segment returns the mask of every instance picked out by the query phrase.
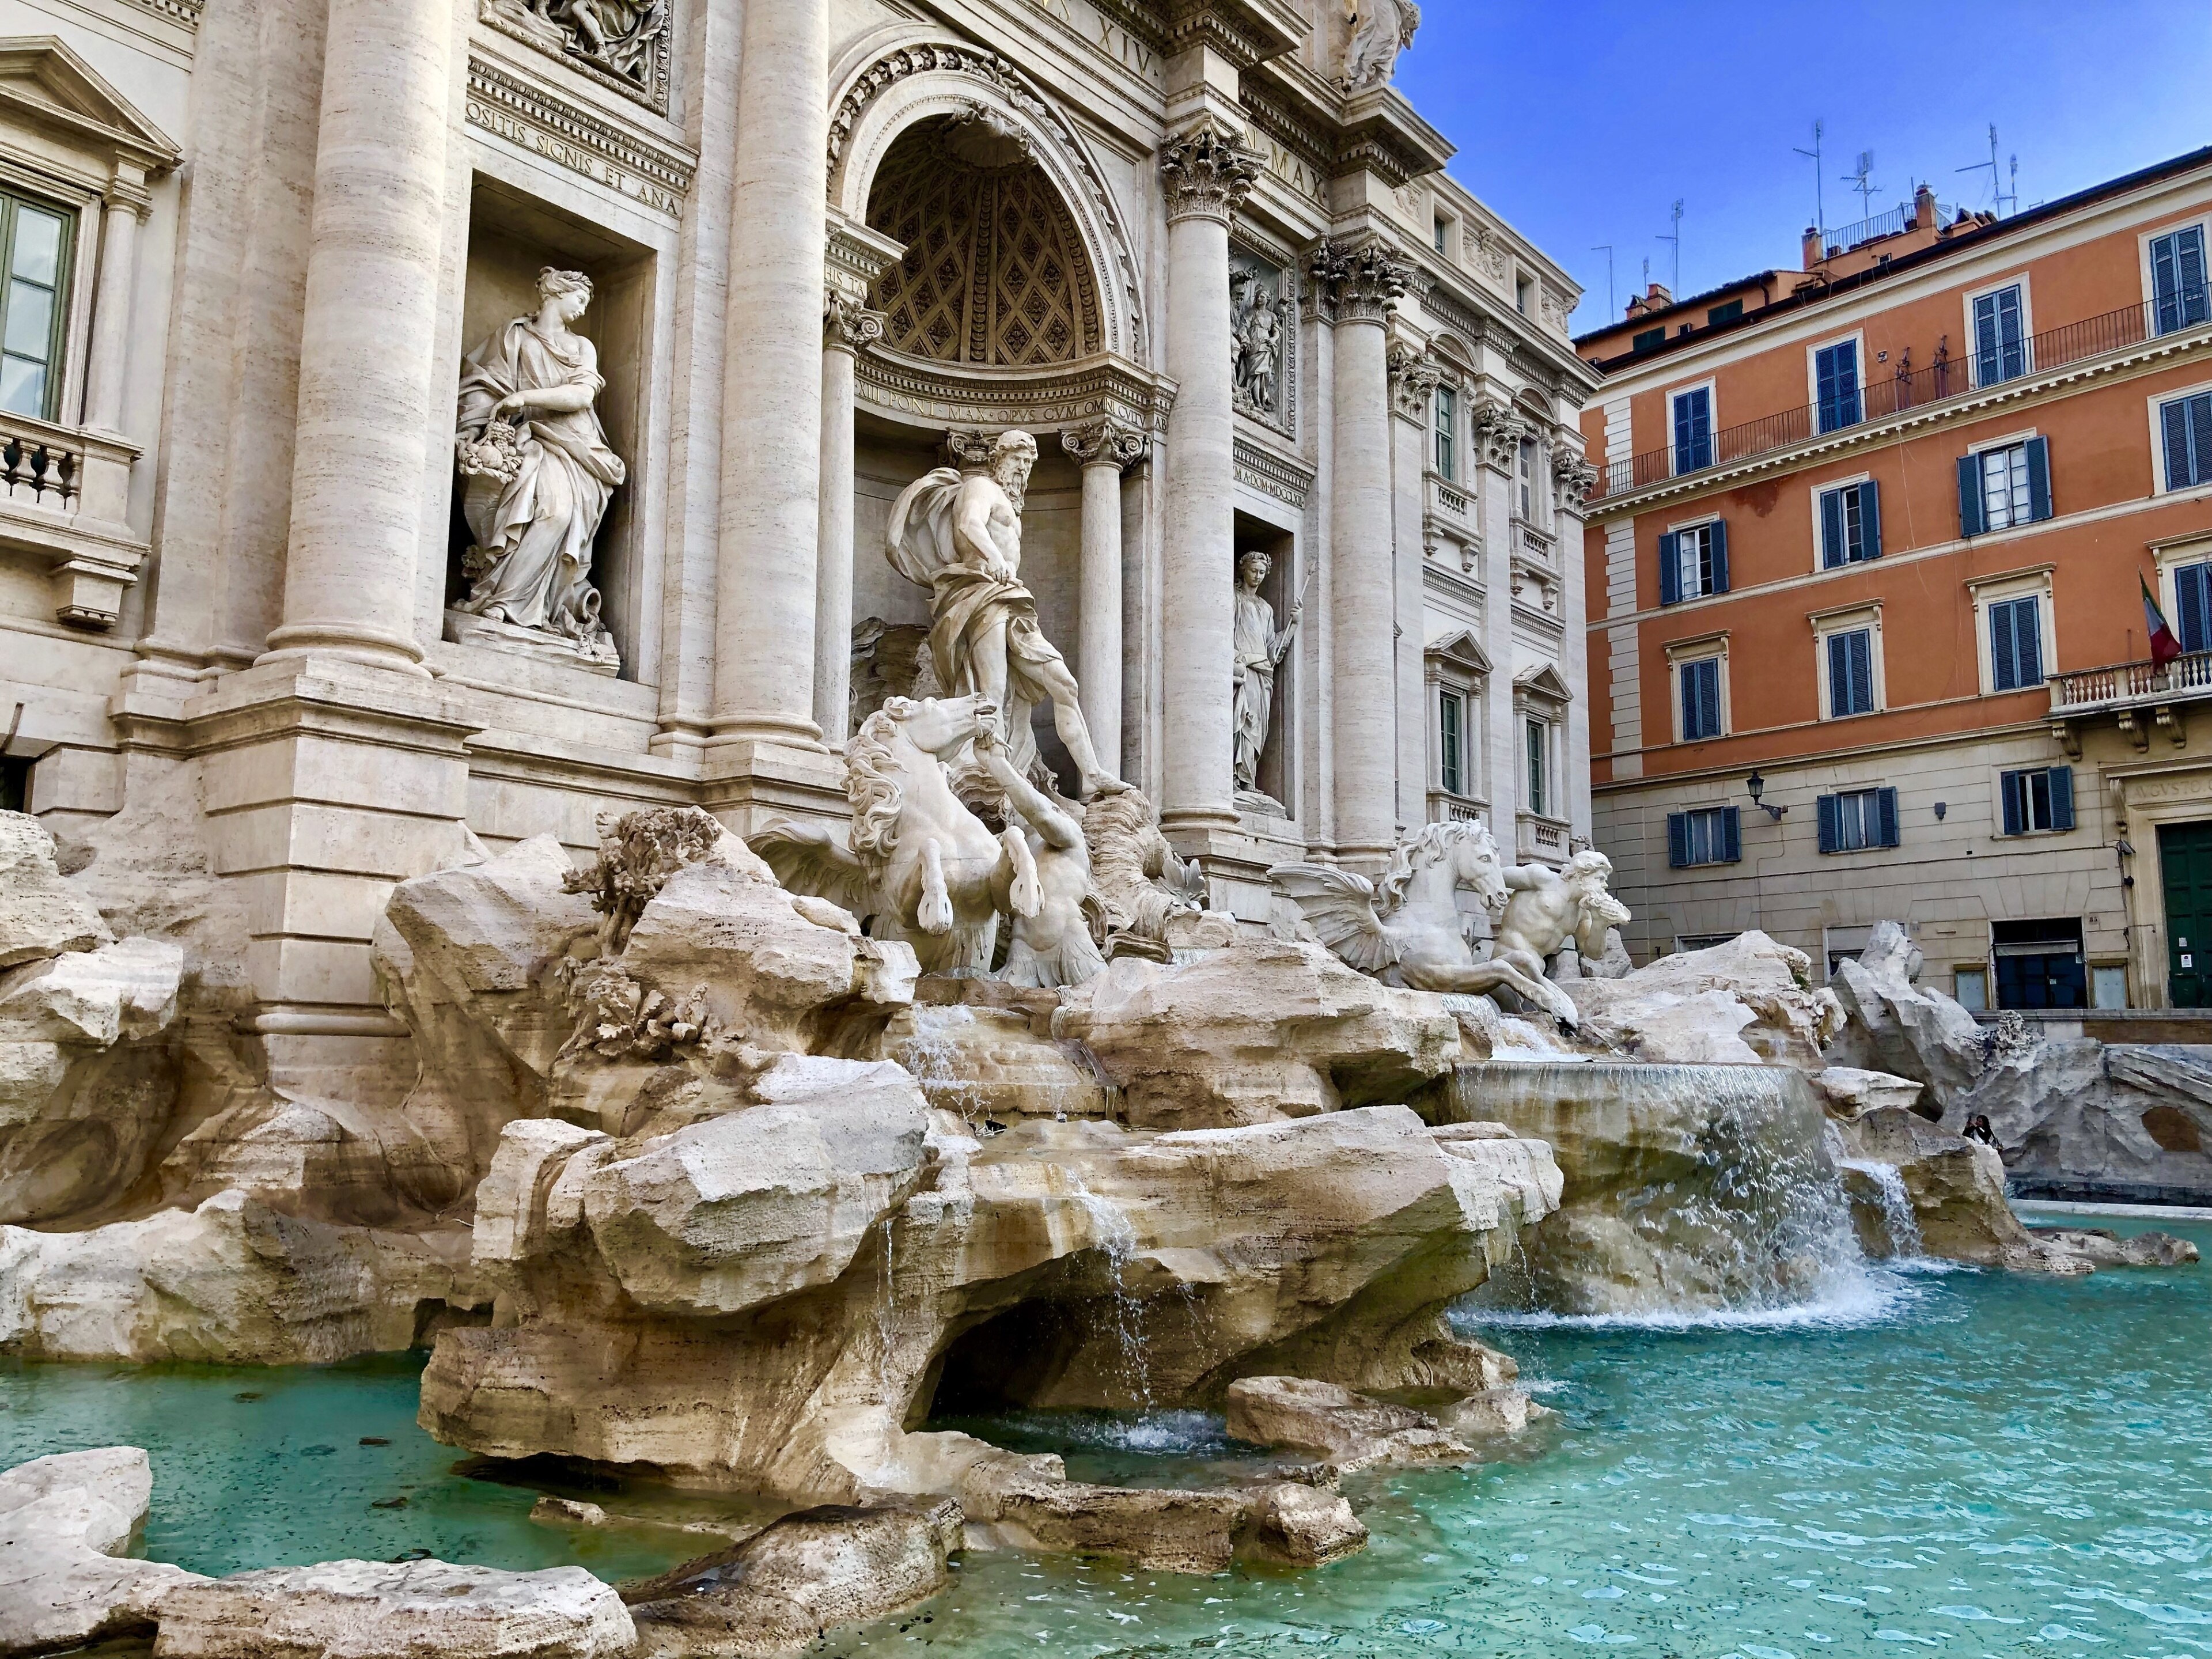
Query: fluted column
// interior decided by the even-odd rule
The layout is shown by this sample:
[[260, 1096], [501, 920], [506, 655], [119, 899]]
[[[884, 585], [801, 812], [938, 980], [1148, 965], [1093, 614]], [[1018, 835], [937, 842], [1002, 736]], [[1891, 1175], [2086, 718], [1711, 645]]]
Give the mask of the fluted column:
[[814, 653], [813, 718], [825, 742], [839, 744], [848, 734], [852, 617], [854, 575], [854, 385], [858, 353], [883, 337], [886, 323], [883, 314], [857, 305], [832, 291], [823, 295], [818, 541]]
[[1355, 250], [1325, 244], [1314, 258], [1312, 276], [1335, 325], [1332, 458], [1332, 559], [1330, 592], [1334, 646], [1332, 719], [1338, 853], [1347, 860], [1369, 863], [1387, 856], [1396, 841], [1394, 529], [1389, 438], [1390, 404], [1387, 329], [1391, 307], [1406, 289], [1407, 269], [1386, 247], [1371, 242]]
[[715, 640], [715, 685], [709, 753], [768, 742], [815, 746], [822, 735], [814, 718], [823, 397], [820, 322], [824, 264], [827, 120], [828, 0], [776, 0], [744, 6], [740, 40], [732, 240], [729, 269]]
[[1165, 722], [1161, 822], [1170, 830], [1235, 829], [1234, 783], [1233, 363], [1228, 258], [1231, 219], [1258, 176], [1258, 158], [1231, 136], [1208, 126], [1171, 139], [1162, 149], [1169, 229], [1167, 369], [1179, 386], [1167, 431], [1168, 472], [1164, 504], [1163, 682]]
[[1121, 743], [1123, 567], [1121, 474], [1146, 452], [1146, 440], [1136, 429], [1109, 419], [1062, 434], [1062, 446], [1082, 466], [1082, 513], [1079, 576], [1078, 674], [1083, 713], [1102, 767], [1119, 777], [1123, 760]]
[[268, 638], [271, 657], [324, 652], [417, 672], [422, 653], [413, 630], [427, 445], [444, 388], [433, 388], [447, 187], [454, 10], [449, 0], [330, 0], [306, 276], [295, 445], [282, 622]]
[[135, 275], [137, 231], [151, 203], [143, 169], [119, 164], [104, 198], [100, 268], [88, 355], [84, 425], [97, 431], [120, 431], [129, 343], [131, 301]]

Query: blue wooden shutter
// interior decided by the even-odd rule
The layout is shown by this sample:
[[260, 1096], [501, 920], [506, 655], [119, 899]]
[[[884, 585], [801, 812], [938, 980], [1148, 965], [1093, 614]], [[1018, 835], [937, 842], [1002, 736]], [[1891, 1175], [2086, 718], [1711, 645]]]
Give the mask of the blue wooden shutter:
[[1841, 842], [1840, 813], [1840, 798], [1832, 794], [1819, 796], [1817, 804], [1819, 851], [1823, 854], [1832, 854], [1840, 850]]
[[2052, 830], [2070, 831], [2075, 827], [2073, 775], [2070, 767], [2051, 768], [2049, 773]]
[[1845, 690], [1843, 714], [1858, 714], [1872, 712], [1875, 702], [1871, 684], [1871, 633], [1867, 630], [1856, 630], [1835, 637], [1843, 647]]
[[1722, 810], [1723, 845], [1720, 852], [1723, 862], [1732, 863], [1741, 862], [1740, 808], [1730, 805]]
[[1688, 815], [1683, 811], [1668, 814], [1668, 860], [1670, 867], [1678, 869], [1690, 866], [1688, 825]]
[[2176, 489], [2212, 481], [2212, 392], [2168, 403], [2161, 410], [2167, 489]]
[[1982, 487], [1980, 456], [1971, 454], [1960, 459], [1958, 465], [1959, 508], [1962, 537], [1971, 538], [1984, 533], [1985, 527], [1984, 505]]
[[1862, 516], [1863, 557], [1869, 559], [1879, 558], [1883, 554], [1878, 482], [1870, 480], [1857, 485]]
[[2040, 521], [2054, 516], [2048, 438], [2039, 436], [2027, 441], [2026, 446], [2030, 502], [2030, 521]]
[[2197, 653], [2212, 649], [2212, 563], [2198, 563], [2179, 568], [2174, 574], [2181, 646], [2185, 652]]
[[1845, 537], [1844, 490], [1838, 489], [1824, 492], [1820, 497], [1821, 552], [1823, 567], [1828, 568], [1838, 568], [1848, 561], [1848, 553]]
[[2000, 777], [2003, 835], [2013, 837], [2025, 833], [2027, 827], [2025, 808], [2025, 775], [2019, 771], [2004, 771]]
[[2043, 684], [2045, 675], [2041, 654], [2040, 625], [2041, 611], [2039, 599], [2032, 597], [2014, 603], [2019, 684], [2022, 689]]
[[2004, 691], [2019, 689], [2015, 607], [2008, 601], [1991, 605], [1988, 611], [1990, 641], [1993, 690]]
[[1660, 602], [1663, 605], [1676, 604], [1680, 600], [1680, 565], [1678, 538], [1674, 532], [1661, 534], [1658, 544]]
[[1900, 844], [1897, 788], [1883, 787], [1877, 791], [1879, 831], [1875, 843], [1883, 848], [1895, 848]]
[[1706, 661], [1698, 678], [1701, 731], [1708, 738], [1721, 736], [1723, 731], [1719, 686], [1719, 662], [1717, 659]]
[[2184, 325], [2203, 323], [2212, 313], [2212, 295], [2207, 293], [2208, 272], [2203, 228], [2193, 227], [2175, 234], [2180, 306]]
[[1712, 584], [1711, 592], [1717, 594], [1728, 592], [1730, 588], [1728, 531], [1725, 520], [1716, 520], [1710, 527], [1711, 556]]
[[2150, 245], [2150, 256], [2156, 313], [2156, 330], [2160, 335], [2180, 328], [2179, 288], [2177, 271], [2177, 237], [2170, 235], [2154, 239]]

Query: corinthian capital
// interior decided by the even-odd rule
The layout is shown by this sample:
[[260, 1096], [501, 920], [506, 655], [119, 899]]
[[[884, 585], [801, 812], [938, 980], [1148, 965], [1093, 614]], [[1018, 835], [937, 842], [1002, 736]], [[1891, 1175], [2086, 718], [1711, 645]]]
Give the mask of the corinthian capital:
[[1598, 468], [1580, 453], [1562, 443], [1554, 449], [1553, 461], [1553, 474], [1562, 493], [1563, 501], [1571, 510], [1578, 510], [1586, 506], [1595, 490], [1600, 477]]
[[1145, 435], [1133, 427], [1109, 417], [1081, 428], [1063, 431], [1060, 435], [1063, 450], [1084, 465], [1109, 465], [1124, 470], [1143, 456], [1148, 446]]
[[1195, 216], [1211, 218], [1226, 224], [1243, 203], [1259, 176], [1261, 157], [1232, 136], [1211, 127], [1202, 127], [1170, 139], [1160, 149], [1160, 164], [1165, 182], [1169, 222]]
[[1389, 374], [1399, 415], [1419, 424], [1427, 422], [1431, 398], [1444, 377], [1443, 367], [1433, 356], [1403, 341], [1392, 344], [1388, 357]]
[[1386, 324], [1392, 307], [1407, 292], [1411, 268], [1381, 241], [1370, 241], [1354, 247], [1324, 241], [1310, 263], [1309, 270], [1322, 313], [1334, 321]]
[[842, 349], [857, 354], [884, 338], [887, 320], [884, 313], [872, 310], [832, 289], [825, 289], [823, 301], [823, 342], [825, 349]]
[[1509, 403], [1493, 395], [1479, 398], [1470, 411], [1470, 422], [1482, 461], [1494, 469], [1509, 473], [1513, 471], [1521, 441], [1528, 433], [1528, 423]]

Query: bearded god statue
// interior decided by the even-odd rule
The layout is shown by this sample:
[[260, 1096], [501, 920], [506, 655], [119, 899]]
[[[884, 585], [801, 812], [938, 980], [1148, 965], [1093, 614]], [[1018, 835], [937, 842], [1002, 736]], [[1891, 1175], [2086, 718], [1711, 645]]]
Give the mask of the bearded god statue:
[[1127, 789], [1100, 761], [1079, 706], [1077, 680], [1039, 625], [1034, 598], [1021, 581], [1022, 513], [1026, 486], [1038, 452], [1034, 438], [1024, 431], [1009, 431], [997, 438], [987, 465], [968, 471], [938, 468], [911, 484], [893, 505], [885, 552], [895, 570], [932, 593], [933, 623], [928, 642], [942, 696], [978, 696], [994, 707], [991, 718], [1013, 770], [1030, 777], [1039, 763], [1030, 714], [1041, 702], [1051, 704], [1056, 730], [1079, 770], [1078, 793], [1085, 800]]
[[464, 483], [463, 513], [475, 541], [463, 567], [473, 586], [453, 609], [490, 626], [459, 634], [511, 646], [516, 635], [541, 635], [598, 672], [616, 672], [620, 655], [600, 617], [601, 596], [590, 580], [594, 541], [614, 489], [626, 481], [625, 464], [609, 446], [594, 404], [605, 387], [592, 342], [573, 331], [593, 297], [591, 281], [581, 273], [547, 268], [538, 276], [539, 310], [506, 324], [465, 360], [459, 398], [456, 459]]

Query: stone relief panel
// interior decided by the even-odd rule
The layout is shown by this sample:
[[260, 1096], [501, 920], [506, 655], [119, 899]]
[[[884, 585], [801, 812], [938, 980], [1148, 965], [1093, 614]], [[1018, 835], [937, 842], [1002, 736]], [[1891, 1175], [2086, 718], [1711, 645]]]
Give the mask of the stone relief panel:
[[1233, 248], [1231, 261], [1231, 344], [1234, 363], [1234, 394], [1237, 409], [1289, 435], [1295, 435], [1297, 337], [1297, 326], [1296, 283], [1283, 268], [1254, 252]]
[[667, 113], [672, 0], [479, 0], [478, 17], [484, 24], [571, 64], [600, 82], [663, 113]]

